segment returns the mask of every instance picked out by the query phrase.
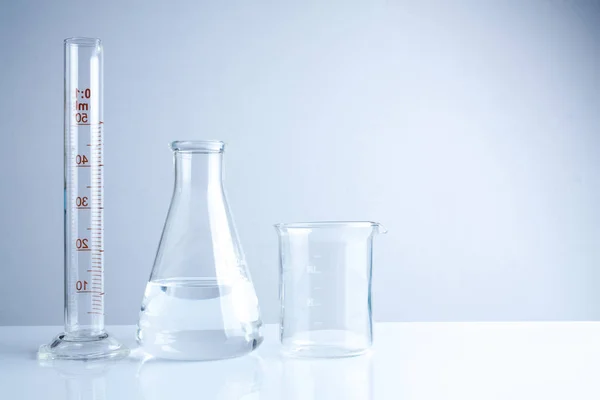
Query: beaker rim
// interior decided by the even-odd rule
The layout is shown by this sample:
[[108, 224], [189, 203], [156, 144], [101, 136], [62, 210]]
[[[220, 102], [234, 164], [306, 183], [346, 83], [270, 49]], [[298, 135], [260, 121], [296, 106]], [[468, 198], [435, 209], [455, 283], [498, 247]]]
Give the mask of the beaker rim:
[[206, 153], [220, 153], [224, 151], [225, 143], [221, 141], [215, 140], [178, 140], [170, 143], [170, 147], [173, 151], [178, 152]]
[[65, 45], [78, 46], [95, 47], [101, 44], [101, 40], [99, 38], [79, 37], [69, 37], [64, 40]]
[[278, 229], [291, 229], [316, 228], [357, 228], [378, 227], [382, 225], [376, 222], [370, 221], [314, 221], [312, 222], [303, 222], [281, 223], [275, 224], [274, 227]]

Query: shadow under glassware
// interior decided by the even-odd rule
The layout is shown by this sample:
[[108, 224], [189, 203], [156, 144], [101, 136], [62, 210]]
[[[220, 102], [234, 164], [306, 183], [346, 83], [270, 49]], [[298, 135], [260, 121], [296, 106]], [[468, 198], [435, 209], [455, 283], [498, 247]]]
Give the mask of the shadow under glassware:
[[227, 201], [222, 180], [222, 161], [225, 144], [218, 141], [177, 141], [170, 144], [174, 156], [175, 182], [173, 195], [150, 278], [145, 291], [138, 322], [137, 340], [146, 352], [156, 357], [183, 360], [214, 360], [240, 356], [251, 352], [262, 343], [261, 321], [258, 301], [245, 260], [244, 255]]
[[283, 374], [282, 399], [291, 400], [329, 400], [333, 399], [354, 400], [373, 400], [373, 367], [370, 353], [358, 357], [338, 359], [312, 359], [286, 358], [283, 362]]
[[275, 225], [279, 236], [281, 321], [280, 334], [283, 352], [288, 355], [298, 357], [346, 357], [359, 355], [367, 351], [372, 344], [371, 278], [372, 274], [372, 243], [374, 234], [387, 232], [379, 223], [367, 221], [357, 222], [314, 222], [279, 224]]

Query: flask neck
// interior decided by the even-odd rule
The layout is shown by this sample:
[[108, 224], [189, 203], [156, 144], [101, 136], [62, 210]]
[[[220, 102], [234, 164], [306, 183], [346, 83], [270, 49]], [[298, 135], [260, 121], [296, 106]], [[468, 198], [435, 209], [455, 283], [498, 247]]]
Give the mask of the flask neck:
[[175, 187], [181, 190], [191, 189], [198, 190], [206, 190], [210, 188], [221, 188], [222, 182], [222, 153], [206, 153], [184, 152], [177, 151], [174, 153], [175, 171]]

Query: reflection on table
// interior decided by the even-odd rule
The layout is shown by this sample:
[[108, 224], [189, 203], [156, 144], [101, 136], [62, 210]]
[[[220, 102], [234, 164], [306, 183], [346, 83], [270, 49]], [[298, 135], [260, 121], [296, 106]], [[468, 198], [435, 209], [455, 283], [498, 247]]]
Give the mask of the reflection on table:
[[140, 395], [143, 400], [184, 399], [244, 400], [259, 399], [263, 375], [261, 361], [255, 354], [228, 360], [204, 362], [189, 362], [150, 360], [142, 363], [137, 376], [137, 381]]
[[67, 400], [102, 400], [106, 399], [106, 374], [109, 369], [115, 363], [109, 362], [93, 362], [71, 361], [51, 361], [40, 364], [43, 366], [53, 368], [65, 382]]
[[283, 359], [282, 399], [289, 400], [328, 400], [333, 399], [356, 400], [373, 400], [373, 372], [371, 355], [364, 355], [356, 357], [333, 359], [301, 359], [287, 358]]

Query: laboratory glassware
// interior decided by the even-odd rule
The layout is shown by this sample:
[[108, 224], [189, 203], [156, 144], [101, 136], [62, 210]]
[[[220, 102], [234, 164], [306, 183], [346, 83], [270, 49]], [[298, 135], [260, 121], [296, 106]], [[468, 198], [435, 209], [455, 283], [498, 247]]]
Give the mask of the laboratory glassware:
[[175, 141], [170, 145], [174, 155], [175, 178], [173, 194], [149, 281], [145, 291], [138, 322], [137, 340], [147, 353], [159, 358], [190, 360], [209, 360], [236, 357], [250, 352], [262, 343], [261, 322], [258, 302], [226, 198], [222, 180], [222, 161], [225, 144], [219, 141]]
[[283, 353], [299, 357], [342, 357], [358, 355], [368, 350], [372, 343], [371, 287], [372, 265], [372, 242], [375, 234], [387, 232], [378, 222], [315, 222], [280, 224], [275, 225], [279, 236], [281, 321], [280, 336]]
[[68, 38], [64, 42], [64, 235], [65, 332], [60, 334], [49, 344], [40, 346], [38, 354], [39, 360], [70, 359], [80, 360], [115, 359], [126, 357], [130, 351], [106, 332], [104, 325], [104, 304], [105, 292], [104, 285], [103, 168], [104, 164], [103, 145], [103, 47], [101, 41], [95, 38]]

